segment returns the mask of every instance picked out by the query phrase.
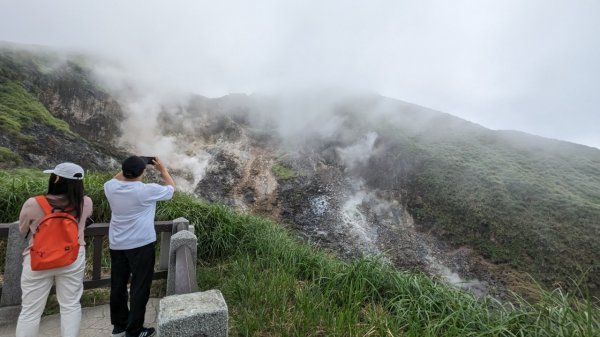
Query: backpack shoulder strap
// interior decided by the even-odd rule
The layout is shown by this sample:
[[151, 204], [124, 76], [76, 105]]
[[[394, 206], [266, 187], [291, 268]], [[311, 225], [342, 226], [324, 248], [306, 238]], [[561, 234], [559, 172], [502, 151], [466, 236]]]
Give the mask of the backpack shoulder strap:
[[52, 214], [53, 212], [53, 208], [49, 203], [45, 196], [43, 195], [39, 195], [35, 197], [35, 198], [38, 203], [46, 215], [48, 214]]

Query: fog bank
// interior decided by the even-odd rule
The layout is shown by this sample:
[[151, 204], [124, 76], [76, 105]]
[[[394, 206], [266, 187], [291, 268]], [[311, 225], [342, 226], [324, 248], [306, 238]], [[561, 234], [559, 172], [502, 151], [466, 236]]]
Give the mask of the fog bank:
[[600, 114], [596, 113], [600, 98], [596, 93], [600, 83], [600, 24], [600, 2], [588, 0], [568, 1], [486, 1], [464, 0], [449, 2], [440, 0], [410, 1], [379, 0], [356, 3], [338, 0], [324, 1], [182, 1], [126, 1], [83, 2], [72, 0], [41, 1], [24, 0], [19, 2], [2, 0], [0, 4], [0, 40], [82, 50], [117, 60], [140, 82], [172, 92], [190, 92], [210, 96], [218, 96], [234, 92], [261, 93], [327, 88], [340, 88], [374, 92], [456, 115], [494, 129], [512, 129], [599, 147], [600, 143], [595, 127], [600, 121]]

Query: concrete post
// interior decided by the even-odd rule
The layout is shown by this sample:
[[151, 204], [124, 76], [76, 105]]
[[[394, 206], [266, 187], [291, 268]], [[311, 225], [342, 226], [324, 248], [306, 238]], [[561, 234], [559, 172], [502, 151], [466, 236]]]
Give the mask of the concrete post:
[[197, 292], [188, 294], [168, 296], [160, 299], [158, 318], [158, 335], [162, 337], [227, 337], [228, 333], [228, 310], [227, 305], [220, 291], [218, 290], [211, 290], [204, 292]]
[[28, 242], [20, 232], [18, 221], [10, 225], [5, 259], [4, 282], [2, 288], [2, 294], [0, 300], [0, 325], [16, 321], [20, 311], [21, 297], [21, 293], [20, 281], [22, 270], [23, 256], [22, 254]]
[[188, 220], [182, 217], [181, 217], [174, 220], [173, 221], [173, 234], [179, 231], [184, 230], [189, 230], [190, 225]]
[[194, 267], [197, 263], [197, 237], [193, 234], [186, 230], [182, 230], [172, 235], [170, 245], [169, 261], [169, 265], [167, 279], [167, 295], [175, 294], [175, 287], [176, 265], [176, 252], [179, 247], [186, 246], [190, 249], [191, 254], [193, 261]]

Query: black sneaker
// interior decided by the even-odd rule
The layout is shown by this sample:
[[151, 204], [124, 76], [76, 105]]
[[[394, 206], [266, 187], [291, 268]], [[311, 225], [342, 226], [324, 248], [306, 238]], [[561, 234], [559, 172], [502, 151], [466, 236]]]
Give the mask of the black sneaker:
[[126, 332], [125, 328], [121, 328], [116, 326], [114, 326], [111, 337], [124, 337], [126, 336]]
[[126, 337], [148, 337], [155, 336], [156, 332], [154, 328], [150, 327], [151, 328], [142, 328], [142, 330], [137, 334], [132, 334], [128, 333], [127, 332]]

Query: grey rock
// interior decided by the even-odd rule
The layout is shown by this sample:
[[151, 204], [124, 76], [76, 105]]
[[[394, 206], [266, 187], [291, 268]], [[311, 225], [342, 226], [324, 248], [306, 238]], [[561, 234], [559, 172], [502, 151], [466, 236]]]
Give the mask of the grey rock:
[[198, 292], [189, 294], [168, 296], [160, 300], [158, 319], [158, 332], [161, 337], [226, 337], [228, 334], [228, 308], [220, 290], [210, 290], [203, 292]]

